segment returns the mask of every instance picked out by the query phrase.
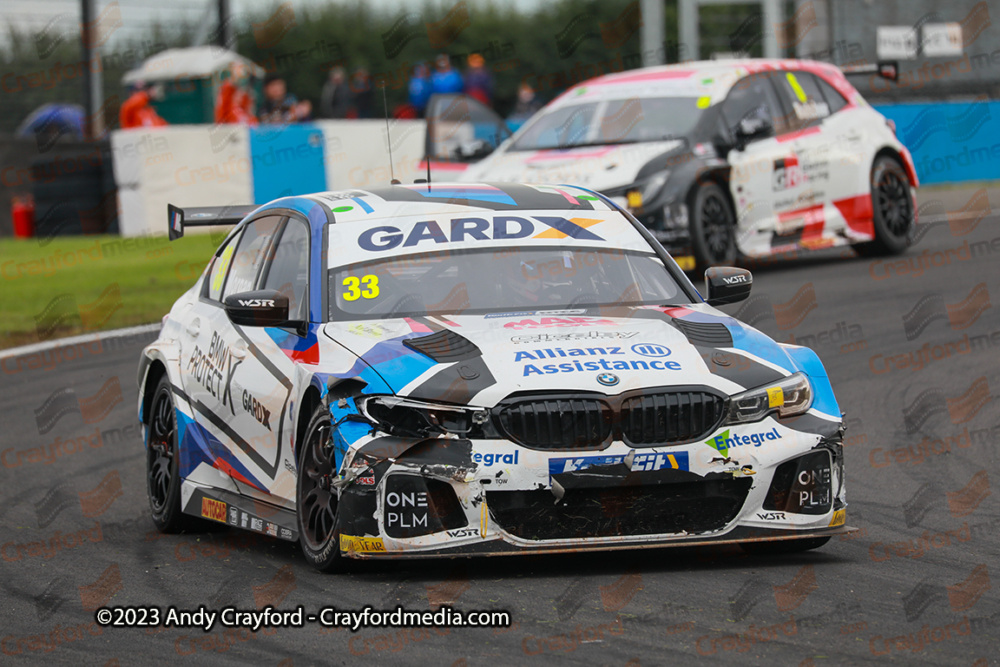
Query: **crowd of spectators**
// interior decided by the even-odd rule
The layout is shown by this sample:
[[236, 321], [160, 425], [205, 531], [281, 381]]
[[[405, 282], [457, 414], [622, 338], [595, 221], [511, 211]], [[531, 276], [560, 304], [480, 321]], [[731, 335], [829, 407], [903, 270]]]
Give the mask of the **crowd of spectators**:
[[[347, 71], [341, 64], [331, 68], [321, 90], [316, 111], [308, 99], [300, 100], [288, 91], [286, 81], [280, 75], [270, 74], [264, 79], [261, 98], [257, 100], [252, 79], [244, 67], [236, 66], [224, 77], [216, 97], [214, 122], [219, 123], [260, 124], [281, 124], [323, 119], [345, 119], [382, 117], [377, 103], [371, 75], [365, 67], [356, 67], [349, 77]], [[390, 114], [397, 118], [423, 118], [430, 99], [435, 94], [465, 94], [491, 109], [494, 101], [494, 79], [482, 55], [474, 53], [467, 57], [465, 72], [460, 72], [454, 67], [450, 56], [442, 52], [429, 64], [421, 61], [414, 68], [408, 84], [408, 102], [395, 107]], [[152, 103], [163, 91], [141, 83], [133, 87], [131, 95], [122, 106], [120, 113], [121, 127], [164, 125], [165, 121], [157, 115]], [[521, 83], [515, 108], [509, 118], [521, 123], [541, 107], [531, 86]]]

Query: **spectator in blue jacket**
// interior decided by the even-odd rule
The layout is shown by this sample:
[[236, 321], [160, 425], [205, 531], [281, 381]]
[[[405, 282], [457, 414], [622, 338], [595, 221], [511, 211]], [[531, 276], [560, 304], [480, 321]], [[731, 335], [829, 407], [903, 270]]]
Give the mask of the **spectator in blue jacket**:
[[423, 116], [429, 99], [432, 93], [432, 84], [430, 71], [426, 63], [420, 62], [415, 68], [411, 79], [409, 83], [409, 102], [421, 117]]
[[461, 74], [452, 68], [450, 58], [445, 54], [439, 54], [435, 59], [436, 69], [431, 78], [432, 86], [432, 93], [436, 94], [457, 93], [463, 92], [464, 84]]

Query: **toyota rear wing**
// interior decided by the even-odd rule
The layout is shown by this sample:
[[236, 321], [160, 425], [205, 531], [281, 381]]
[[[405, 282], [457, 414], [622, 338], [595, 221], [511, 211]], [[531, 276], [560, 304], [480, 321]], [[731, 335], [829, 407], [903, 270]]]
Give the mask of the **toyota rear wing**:
[[181, 208], [168, 203], [168, 235], [170, 241], [183, 237], [185, 227], [201, 227], [235, 225], [259, 207], [258, 205], [243, 205], [208, 207], [193, 207]]
[[898, 61], [878, 61], [874, 64], [848, 65], [840, 67], [841, 71], [847, 76], [862, 75], [876, 75], [894, 82], [898, 82], [899, 70], [899, 65]]

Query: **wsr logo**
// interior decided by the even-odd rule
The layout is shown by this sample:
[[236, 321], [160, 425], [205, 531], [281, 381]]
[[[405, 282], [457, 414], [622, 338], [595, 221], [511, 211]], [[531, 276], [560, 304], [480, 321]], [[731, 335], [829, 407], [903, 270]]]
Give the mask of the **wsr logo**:
[[[397, 227], [387, 225], [367, 229], [359, 236], [358, 245], [369, 252], [379, 252], [393, 249], [400, 246], [411, 247], [423, 242], [444, 243], [460, 243], [468, 241], [509, 240], [530, 237], [537, 227], [533, 221], [521, 217], [500, 215], [490, 220], [474, 217], [450, 219], [450, 229], [447, 235], [436, 220], [416, 222], [407, 235]], [[602, 221], [598, 219], [575, 218], [571, 220], [556, 216], [532, 216], [548, 227], [537, 236], [541, 238], [562, 239], [568, 237], [583, 240], [604, 241], [601, 237], [586, 229]]]

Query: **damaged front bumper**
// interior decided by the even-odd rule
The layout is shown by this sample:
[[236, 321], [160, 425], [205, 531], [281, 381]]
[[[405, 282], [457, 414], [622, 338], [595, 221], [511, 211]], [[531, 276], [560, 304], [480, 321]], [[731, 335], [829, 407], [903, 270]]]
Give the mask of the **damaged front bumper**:
[[771, 418], [757, 424], [725, 429], [706, 441], [672, 446], [634, 448], [617, 441], [604, 449], [587, 451], [538, 451], [503, 440], [428, 439], [422, 440], [373, 436], [352, 446], [337, 484], [341, 488], [339, 522], [341, 552], [354, 558], [466, 556], [646, 548], [813, 538], [847, 533], [841, 429], [827, 437], [796, 431]]

